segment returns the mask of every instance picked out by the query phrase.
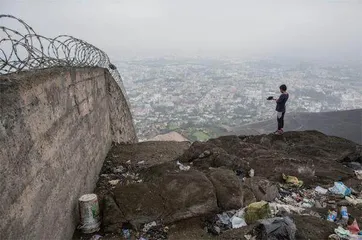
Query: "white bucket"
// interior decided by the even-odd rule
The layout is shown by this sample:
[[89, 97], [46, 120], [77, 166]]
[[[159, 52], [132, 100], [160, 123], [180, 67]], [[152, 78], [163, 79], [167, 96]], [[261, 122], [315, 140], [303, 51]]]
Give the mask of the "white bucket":
[[80, 222], [80, 227], [78, 228], [82, 229], [83, 234], [84, 233], [92, 233], [100, 230], [100, 225], [99, 206], [97, 196], [96, 194], [85, 194], [79, 198], [79, 202]]

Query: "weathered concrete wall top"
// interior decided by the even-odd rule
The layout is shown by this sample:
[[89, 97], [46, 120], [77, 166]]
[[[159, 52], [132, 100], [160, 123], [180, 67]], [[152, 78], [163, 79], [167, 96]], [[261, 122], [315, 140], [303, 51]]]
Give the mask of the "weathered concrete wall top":
[[76, 69], [54, 68], [45, 70], [27, 72], [0, 77], [0, 213], [0, 225], [1, 239], [70, 239], [77, 223], [78, 211], [77, 201], [81, 194], [92, 192], [104, 159], [113, 141], [120, 142], [133, 142], [137, 141], [129, 108], [122, 92], [107, 70], [100, 68], [80, 68]]

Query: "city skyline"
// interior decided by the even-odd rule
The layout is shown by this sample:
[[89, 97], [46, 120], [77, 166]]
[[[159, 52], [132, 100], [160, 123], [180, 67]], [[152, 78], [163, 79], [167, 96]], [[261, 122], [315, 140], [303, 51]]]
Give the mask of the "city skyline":
[[330, 64], [326, 65], [305, 62], [295, 63], [281, 63], [271, 59], [265, 60], [246, 61], [225, 59], [207, 59], [191, 58], [187, 59], [167, 58], [165, 59], [148, 59], [129, 61], [119, 61], [118, 66], [123, 75], [124, 84], [130, 99], [131, 107], [138, 135], [142, 139], [147, 139], [161, 133], [176, 130], [189, 137], [195, 134], [206, 138], [205, 133], [208, 137], [216, 136], [223, 131], [246, 124], [269, 119], [275, 115], [275, 103], [265, 100], [269, 96], [279, 97], [279, 85], [283, 83], [287, 84], [290, 98], [287, 104], [287, 112], [320, 112], [360, 108], [362, 104], [362, 70], [360, 66]]

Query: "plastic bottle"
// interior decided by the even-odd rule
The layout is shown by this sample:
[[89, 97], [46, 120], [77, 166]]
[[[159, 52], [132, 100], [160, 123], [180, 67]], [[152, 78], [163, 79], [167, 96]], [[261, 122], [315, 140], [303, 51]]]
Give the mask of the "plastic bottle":
[[342, 221], [346, 226], [349, 218], [347, 208], [346, 206], [342, 206], [340, 212], [342, 220]]
[[329, 210], [328, 212], [327, 221], [334, 222], [336, 220], [337, 216], [337, 212], [335, 211], [331, 211]]

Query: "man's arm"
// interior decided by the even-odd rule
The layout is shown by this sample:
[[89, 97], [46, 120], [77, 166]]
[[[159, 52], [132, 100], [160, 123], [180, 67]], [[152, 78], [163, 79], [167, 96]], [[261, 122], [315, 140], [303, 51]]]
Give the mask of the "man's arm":
[[284, 101], [285, 97], [284, 94], [281, 94], [279, 98], [277, 99], [276, 100], [277, 103], [279, 103], [283, 101]]

